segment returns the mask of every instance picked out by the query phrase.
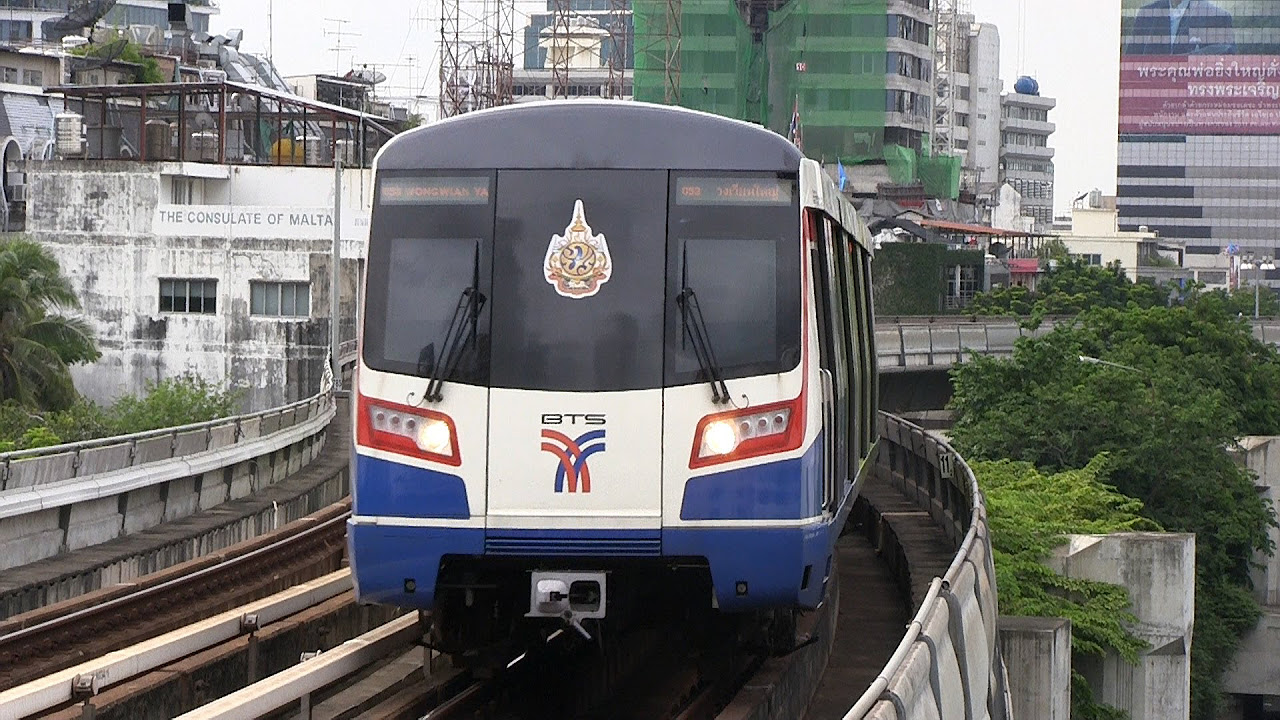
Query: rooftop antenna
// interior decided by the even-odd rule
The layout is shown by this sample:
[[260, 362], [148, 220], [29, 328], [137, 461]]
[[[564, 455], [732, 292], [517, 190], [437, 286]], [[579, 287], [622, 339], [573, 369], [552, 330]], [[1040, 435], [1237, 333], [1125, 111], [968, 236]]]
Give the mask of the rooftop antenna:
[[273, 51], [274, 47], [273, 40], [273, 32], [274, 28], [273, 17], [273, 0], [268, 0], [267, 5], [268, 23], [268, 31], [267, 56], [268, 63], [273, 65]]
[[333, 23], [337, 25], [337, 30], [326, 30], [325, 35], [332, 36], [337, 38], [335, 46], [329, 50], [336, 53], [335, 62], [335, 75], [341, 75], [341, 54], [344, 48], [343, 43], [343, 37], [359, 37], [361, 33], [350, 33], [343, 30], [344, 26], [351, 21], [343, 19], [325, 18], [325, 21]]

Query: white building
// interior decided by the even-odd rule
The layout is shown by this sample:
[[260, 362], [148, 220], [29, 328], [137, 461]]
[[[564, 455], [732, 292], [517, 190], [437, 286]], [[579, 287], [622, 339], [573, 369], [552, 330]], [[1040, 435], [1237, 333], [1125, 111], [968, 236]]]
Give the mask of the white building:
[[[367, 241], [373, 190], [370, 160], [390, 135], [372, 116], [277, 93], [265, 88], [228, 82], [220, 85], [182, 83], [169, 86], [66, 88], [66, 108], [89, 119], [102, 116], [100, 105], [107, 103], [110, 126], [87, 128], [88, 143], [66, 142], [75, 132], [60, 133], [57, 158], [26, 161], [26, 235], [49, 248], [74, 286], [103, 356], [97, 363], [72, 368], [78, 390], [94, 401], [108, 403], [122, 394], [142, 392], [144, 384], [190, 372], [212, 382], [245, 387], [247, 407], [261, 410], [317, 393], [330, 350], [335, 190], [334, 155], [344, 158], [349, 168], [342, 173], [340, 336], [354, 339], [358, 284]], [[168, 114], [152, 109], [144, 123], [133, 95], [144, 89], [155, 99], [167, 92], [175, 100]], [[208, 98], [238, 98], [222, 111], [224, 123], [200, 123]], [[259, 103], [280, 114], [285, 133], [256, 121]], [[126, 160], [122, 147], [135, 148]], [[99, 133], [111, 141], [92, 142]]]
[[960, 56], [960, 71], [955, 76], [956, 151], [964, 157], [964, 185], [981, 197], [993, 198], [1000, 181], [1001, 94], [1002, 86], [999, 70], [1000, 50], [1000, 37], [998, 27], [989, 23], [976, 23], [969, 17], [966, 43]]
[[1002, 181], [1009, 183], [1021, 194], [1024, 214], [1035, 219], [1038, 230], [1047, 230], [1053, 225], [1054, 171], [1054, 149], [1049, 146], [1049, 139], [1057, 128], [1049, 119], [1049, 113], [1056, 105], [1056, 99], [1041, 96], [1039, 85], [1033, 78], [1023, 76], [1015, 84], [1015, 92], [1003, 94], [1001, 101], [1001, 155]]
[[1070, 230], [1058, 234], [1071, 256], [1083, 259], [1093, 266], [1105, 266], [1117, 261], [1130, 279], [1149, 278], [1162, 281], [1183, 277], [1193, 277], [1194, 273], [1182, 269], [1183, 248], [1180, 243], [1163, 242], [1158, 233], [1143, 229], [1136, 231], [1120, 231], [1114, 198], [1107, 198], [1095, 190], [1072, 209]]
[[[218, 384], [229, 383], [246, 388], [248, 407], [261, 410], [317, 393], [329, 352], [334, 170], [327, 168], [242, 166], [169, 162], [51, 160], [28, 162], [27, 236], [50, 248], [73, 285], [98, 339], [101, 360], [71, 369], [77, 388], [92, 400], [106, 404], [123, 394], [140, 392], [147, 383], [189, 372]], [[344, 170], [343, 214], [343, 317], [354, 317], [357, 277], [368, 235], [371, 170]]]
[[[546, 99], [554, 95], [555, 67], [558, 60], [567, 71], [567, 97], [607, 97], [609, 93], [610, 73], [607, 63], [607, 49], [610, 45], [610, 33], [599, 25], [602, 19], [607, 21], [607, 16], [575, 15], [569, 18], [568, 32], [556, 34], [555, 25], [546, 25], [539, 31], [537, 53], [527, 55], [526, 59], [541, 57], [546, 60], [542, 67], [530, 67], [527, 61], [524, 68], [516, 69], [513, 75], [513, 96], [515, 102], [526, 102]], [[622, 99], [633, 99], [633, 69], [622, 67]]]

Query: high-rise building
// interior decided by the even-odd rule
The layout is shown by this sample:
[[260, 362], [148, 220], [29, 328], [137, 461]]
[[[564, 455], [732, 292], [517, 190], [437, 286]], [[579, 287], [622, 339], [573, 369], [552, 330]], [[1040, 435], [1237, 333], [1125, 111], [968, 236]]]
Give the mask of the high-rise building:
[[1009, 184], [1022, 196], [1022, 216], [1034, 218], [1037, 230], [1046, 231], [1053, 225], [1054, 175], [1054, 149], [1049, 146], [1049, 139], [1057, 127], [1049, 119], [1049, 113], [1056, 105], [1056, 99], [1041, 96], [1038, 82], [1032, 78], [1024, 76], [1015, 83], [1014, 92], [1004, 94], [1001, 99], [1001, 158], [1002, 182]]
[[982, 197], [993, 198], [1000, 181], [1000, 153], [1001, 125], [1000, 34], [994, 24], [973, 22], [973, 16], [965, 16], [962, 21], [961, 46], [957, 57], [959, 66], [954, 76], [955, 88], [955, 150], [964, 157], [964, 186]]
[[[98, 4], [103, 8], [111, 7], [101, 18], [93, 17], [98, 14], [93, 3], [76, 2], [72, 0], [0, 0], [0, 42], [22, 45], [60, 41], [63, 32], [74, 26], [84, 27], [93, 25], [110, 27], [151, 26], [163, 31], [170, 28], [170, 7], [180, 5], [162, 0], [117, 0], [113, 6], [104, 2]], [[189, 30], [193, 32], [209, 32], [209, 18], [219, 10], [208, 0], [188, 0], [185, 4], [190, 14]]]
[[[1245, 256], [1275, 258], [1280, 250], [1280, 107], [1280, 2], [1255, 0], [1193, 0], [1188, 8], [1171, 8], [1167, 0], [1123, 0], [1118, 169], [1118, 201], [1121, 229], [1134, 230], [1144, 227], [1186, 245], [1186, 265], [1191, 268], [1218, 268], [1226, 285], [1240, 285], [1239, 260]], [[1262, 270], [1258, 278], [1263, 285], [1280, 286], [1280, 270]], [[1245, 284], [1253, 283], [1255, 271], [1248, 271]]]
[[[886, 146], [899, 146], [919, 152], [932, 128], [933, 89], [932, 0], [790, 0], [786, 2], [707, 0], [635, 0], [635, 96], [638, 100], [677, 104], [758, 123], [787, 136], [798, 135], [806, 155], [834, 165], [838, 159], [847, 165], [860, 162], [884, 163]], [[673, 22], [672, 9], [677, 9], [679, 23]]]

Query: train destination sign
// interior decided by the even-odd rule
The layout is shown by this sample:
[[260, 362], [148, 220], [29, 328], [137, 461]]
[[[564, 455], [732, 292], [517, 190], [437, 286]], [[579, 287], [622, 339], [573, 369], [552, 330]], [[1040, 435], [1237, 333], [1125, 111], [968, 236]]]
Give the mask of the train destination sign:
[[490, 178], [482, 176], [478, 177], [397, 177], [383, 178], [380, 186], [379, 203], [391, 205], [486, 205], [490, 199]]
[[676, 204], [681, 205], [783, 206], [789, 206], [793, 203], [794, 181], [772, 178], [710, 177], [681, 177], [676, 180]]

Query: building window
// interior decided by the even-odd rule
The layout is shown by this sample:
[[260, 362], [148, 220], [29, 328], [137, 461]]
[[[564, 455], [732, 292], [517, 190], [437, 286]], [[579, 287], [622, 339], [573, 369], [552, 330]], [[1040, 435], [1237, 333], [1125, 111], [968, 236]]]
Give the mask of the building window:
[[251, 282], [251, 315], [273, 317], [299, 317], [304, 318], [310, 316], [309, 283], [303, 282]]
[[24, 69], [22, 72], [22, 84], [40, 87], [43, 87], [43, 73], [39, 70]]
[[9, 42], [24, 42], [33, 40], [33, 21], [4, 20], [0, 20], [0, 41]]
[[19, 73], [17, 68], [5, 66], [0, 66], [0, 82], [17, 84], [19, 79]]
[[217, 307], [217, 281], [210, 279], [161, 279], [160, 284], [160, 312], [177, 313], [215, 314]]
[[186, 179], [179, 177], [173, 177], [171, 182], [172, 186], [171, 200], [173, 205], [187, 205], [194, 204], [194, 187], [195, 181], [192, 179]]

